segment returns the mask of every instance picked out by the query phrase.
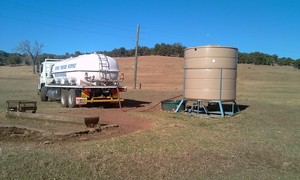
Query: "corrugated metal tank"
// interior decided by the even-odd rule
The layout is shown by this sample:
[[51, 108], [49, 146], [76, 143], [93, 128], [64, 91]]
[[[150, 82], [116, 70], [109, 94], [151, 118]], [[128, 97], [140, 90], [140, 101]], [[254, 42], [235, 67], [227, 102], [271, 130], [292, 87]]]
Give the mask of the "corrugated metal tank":
[[186, 99], [205, 100], [211, 100], [234, 101], [236, 98], [236, 88], [237, 68], [238, 50], [237, 48], [220, 46], [211, 45], [207, 46], [203, 46], [193, 47], [185, 49], [185, 64], [184, 95]]

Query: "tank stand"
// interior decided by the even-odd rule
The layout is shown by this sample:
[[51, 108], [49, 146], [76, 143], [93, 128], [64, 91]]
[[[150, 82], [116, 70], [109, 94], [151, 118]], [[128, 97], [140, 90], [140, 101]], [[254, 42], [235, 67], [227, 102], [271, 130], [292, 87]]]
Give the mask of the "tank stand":
[[[228, 115], [232, 116], [239, 113], [240, 111], [239, 107], [238, 106], [235, 101], [231, 101], [213, 100], [191, 100], [189, 101], [193, 101], [192, 105], [188, 106], [187, 104], [185, 111], [186, 112], [190, 115], [197, 116], [202, 116], [214, 118], [222, 118], [226, 116], [224, 115]], [[183, 99], [178, 106], [179, 107], [180, 107], [183, 102], [189, 100], [184, 99]], [[176, 112], [180, 112], [178, 107], [175, 111]]]

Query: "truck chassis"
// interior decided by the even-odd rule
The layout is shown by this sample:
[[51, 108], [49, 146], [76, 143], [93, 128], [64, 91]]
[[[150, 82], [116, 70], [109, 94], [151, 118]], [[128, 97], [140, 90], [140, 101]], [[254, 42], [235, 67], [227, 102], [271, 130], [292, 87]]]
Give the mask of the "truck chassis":
[[120, 92], [125, 92], [127, 88], [116, 86], [71, 86], [64, 85], [66, 86], [48, 85], [44, 85], [46, 86], [42, 86], [40, 94], [41, 96], [41, 100], [43, 101], [47, 101], [48, 99], [53, 100], [60, 100], [62, 107], [66, 107], [73, 108], [77, 106], [80, 106], [85, 105], [89, 103], [119, 103], [119, 107], [124, 100], [124, 99], [120, 97]]

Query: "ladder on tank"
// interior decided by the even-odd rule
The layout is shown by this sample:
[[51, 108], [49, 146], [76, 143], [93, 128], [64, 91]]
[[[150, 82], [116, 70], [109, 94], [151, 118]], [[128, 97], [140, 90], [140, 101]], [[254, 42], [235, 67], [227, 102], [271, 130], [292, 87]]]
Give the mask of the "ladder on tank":
[[110, 65], [108, 59], [106, 55], [101, 55], [99, 54], [98, 56], [100, 61], [99, 66], [100, 66], [99, 70], [100, 68], [100, 77], [106, 81], [108, 80], [107, 76], [108, 72], [110, 69]]

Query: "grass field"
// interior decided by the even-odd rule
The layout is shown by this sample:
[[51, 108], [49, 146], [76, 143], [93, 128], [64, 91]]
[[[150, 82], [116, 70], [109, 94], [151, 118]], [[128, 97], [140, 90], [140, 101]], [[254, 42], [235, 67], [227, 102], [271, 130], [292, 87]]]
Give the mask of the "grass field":
[[[136, 116], [147, 118], [154, 123], [152, 128], [142, 131], [117, 137], [90, 141], [71, 141], [49, 144], [27, 141], [5, 141], [0, 138], [0, 179], [209, 179], [300, 179], [300, 113], [299, 109], [300, 103], [300, 71], [290, 67], [239, 65], [238, 69], [237, 96], [237, 103], [246, 107], [241, 113], [233, 117], [227, 117], [223, 119], [213, 119], [194, 117], [179, 113], [178, 114], [158, 111], [129, 112]], [[39, 99], [36, 95], [36, 77], [30, 73], [31, 67], [0, 67], [0, 110], [4, 111], [6, 99], [16, 98]], [[59, 108], [59, 103], [39, 103], [40, 108], [47, 107]], [[140, 93], [129, 89], [128, 96], [134, 98], [132, 92]], [[169, 93], [156, 91], [157, 94]]]

